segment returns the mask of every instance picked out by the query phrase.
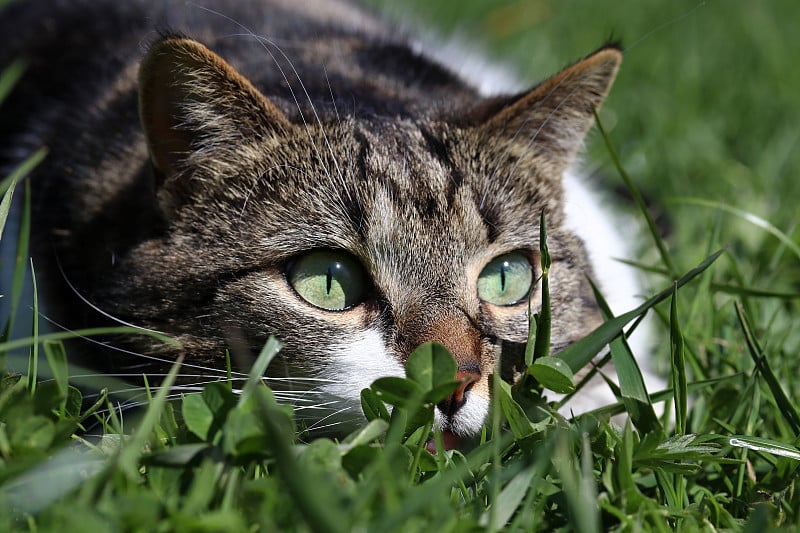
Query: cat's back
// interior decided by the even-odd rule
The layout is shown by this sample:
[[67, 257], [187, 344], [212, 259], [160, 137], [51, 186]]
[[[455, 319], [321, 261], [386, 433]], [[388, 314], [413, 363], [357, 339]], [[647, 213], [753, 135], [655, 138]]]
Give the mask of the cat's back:
[[80, 66], [101, 65], [110, 72], [116, 71], [109, 62], [115, 60], [139, 60], [151, 42], [156, 41], [161, 33], [179, 33], [228, 50], [239, 48], [236, 43], [245, 40], [280, 48], [282, 43], [290, 43], [290, 48], [302, 42], [327, 41], [344, 37], [370, 40], [389, 36], [391, 31], [379, 18], [359, 7], [335, 0], [314, 0], [299, 2], [283, 0], [239, 0], [235, 2], [216, 0], [194, 3], [181, 0], [128, 0], [121, 2], [114, 0], [39, 0], [35, 2], [16, 0], [0, 10], [0, 30], [3, 36], [3, 46], [0, 50], [0, 60], [4, 65], [19, 57], [25, 61], [29, 76], [46, 69], [50, 74], [49, 80], [92, 85], [94, 79], [80, 79]]
[[10, 133], [34, 129], [45, 144], [51, 141], [45, 131], [63, 132], [66, 122], [91, 122], [90, 113], [127, 97], [126, 106], [135, 106], [135, 89], [138, 64], [150, 44], [166, 33], [178, 33], [199, 40], [226, 59], [290, 116], [309, 112], [338, 114], [337, 104], [349, 107], [349, 112], [364, 115], [411, 115], [423, 113], [431, 105], [473, 95], [455, 76], [406, 46], [406, 38], [371, 12], [348, 2], [321, 0], [298, 2], [287, 0], [240, 0], [236, 2], [213, 0], [196, 4], [179, 0], [152, 1], [144, 0], [42, 0], [35, 2], [16, 1], [0, 11], [0, 32], [4, 37], [4, 46], [0, 50], [0, 65], [5, 66], [18, 59], [25, 63], [25, 74], [5, 106], [0, 136], [7, 147]]

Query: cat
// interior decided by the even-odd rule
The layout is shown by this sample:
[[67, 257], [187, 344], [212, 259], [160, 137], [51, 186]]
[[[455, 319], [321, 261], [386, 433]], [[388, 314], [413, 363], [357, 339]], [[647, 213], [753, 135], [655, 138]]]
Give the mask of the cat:
[[319, 429], [358, 417], [360, 391], [380, 376], [403, 375], [405, 358], [422, 342], [437, 341], [453, 352], [462, 386], [436, 409], [436, 421], [451, 441], [478, 434], [488, 413], [490, 377], [500, 356], [511, 358], [527, 339], [529, 295], [535, 312], [540, 306], [539, 216], [545, 212], [551, 256], [552, 350], [556, 352], [590, 332], [602, 321], [587, 278], [592, 277], [623, 303], [616, 312], [629, 310], [639, 286], [628, 268], [609, 259], [627, 253], [614, 218], [573, 172], [581, 144], [619, 69], [622, 52], [608, 44], [530, 89], [512, 94], [490, 94], [475, 87], [493, 85], [482, 73], [458, 74], [459, 60], [440, 61], [367, 9], [339, 1], [246, 0], [235, 2], [204, 0], [199, 5], [177, 1], [44, 0], [13, 3], [0, 12], [3, 65], [21, 56], [27, 72], [4, 105], [0, 137], [14, 159], [44, 145], [50, 153], [32, 175], [34, 260], [54, 322], [66, 328], [117, 322], [168, 334], [181, 342], [179, 348], [136, 334], [87, 352], [93, 366], [106, 365], [106, 372], [159, 375], [181, 354], [186, 356], [183, 372], [223, 380], [226, 349], [243, 372], [271, 335], [281, 340], [282, 350], [267, 371], [268, 383]]

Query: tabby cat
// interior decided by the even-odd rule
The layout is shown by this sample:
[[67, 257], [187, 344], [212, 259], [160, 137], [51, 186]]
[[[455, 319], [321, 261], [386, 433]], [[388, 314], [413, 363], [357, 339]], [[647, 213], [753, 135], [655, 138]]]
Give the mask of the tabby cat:
[[529, 295], [535, 311], [540, 304], [539, 217], [543, 210], [548, 223], [554, 352], [567, 346], [599, 324], [600, 316], [586, 277], [619, 284], [609, 295], [628, 299], [638, 290], [629, 272], [608, 258], [624, 254], [624, 241], [613, 229], [614, 220], [569, 170], [618, 69], [622, 52], [612, 45], [601, 49], [527, 91], [501, 95], [486, 93], [496, 81], [480, 71], [470, 73], [456, 58], [440, 61], [369, 11], [336, 1], [255, 0], [187, 2], [175, 0], [20, 0], [1, 11], [2, 64], [21, 56], [27, 63], [25, 75], [3, 107], [0, 136], [9, 164], [44, 144], [50, 153], [32, 177], [36, 267], [49, 299], [48, 312], [60, 327], [121, 323], [166, 333], [180, 341], [179, 349], [144, 336], [114, 339], [113, 346], [75, 349], [115, 373], [162, 373], [180, 353], [186, 356], [185, 372], [223, 379], [226, 349], [243, 372], [271, 334], [284, 346], [268, 371], [268, 382], [301, 411], [311, 408], [312, 426], [359, 417], [359, 392], [379, 376], [403, 375], [405, 358], [422, 342], [437, 341], [454, 353], [462, 386], [437, 408], [437, 422], [451, 438], [476, 434], [483, 424], [489, 405], [489, 378], [500, 355], [516, 355], [527, 337]]

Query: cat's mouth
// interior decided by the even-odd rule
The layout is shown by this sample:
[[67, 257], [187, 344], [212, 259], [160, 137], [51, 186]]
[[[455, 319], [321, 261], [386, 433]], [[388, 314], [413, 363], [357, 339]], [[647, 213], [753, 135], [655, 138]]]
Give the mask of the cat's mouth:
[[[461, 437], [460, 437], [449, 429], [444, 429], [441, 434], [444, 450], [459, 449], [461, 442]], [[432, 438], [426, 443], [426, 448], [430, 453], [435, 454], [437, 451], [436, 439]]]
[[[449, 413], [443, 412], [441, 406], [437, 406], [434, 412], [435, 422], [441, 430], [442, 443], [445, 450], [459, 449], [473, 437], [479, 434], [489, 411], [489, 399], [474, 392], [467, 392], [465, 401], [456, 411]], [[435, 439], [431, 438], [426, 444], [426, 448], [432, 453], [435, 453], [437, 448]]]

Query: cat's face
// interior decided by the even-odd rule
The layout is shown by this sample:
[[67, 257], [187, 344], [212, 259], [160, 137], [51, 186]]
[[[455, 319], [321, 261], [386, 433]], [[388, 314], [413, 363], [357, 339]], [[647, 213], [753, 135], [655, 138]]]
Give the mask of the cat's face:
[[342, 411], [351, 415], [358, 410], [360, 391], [378, 377], [403, 374], [405, 359], [421, 343], [435, 340], [453, 352], [464, 385], [436, 411], [440, 426], [456, 435], [472, 435], [479, 431], [489, 407], [489, 381], [505, 344], [526, 342], [528, 330], [528, 297], [535, 312], [540, 307], [539, 216], [544, 210], [548, 224], [548, 244], [553, 261], [550, 277], [553, 313], [553, 348], [560, 349], [586, 333], [599, 319], [585, 278], [590, 269], [581, 243], [563, 228], [561, 177], [591, 121], [591, 108], [600, 104], [616, 71], [620, 52], [607, 48], [517, 98], [477, 101], [467, 109], [435, 108], [419, 117], [344, 117], [295, 123], [218, 57], [194, 41], [172, 38], [157, 44], [145, 59], [140, 80], [141, 114], [168, 228], [163, 237], [143, 242], [117, 267], [119, 312], [135, 317], [143, 325], [178, 335], [189, 358], [219, 361], [226, 347], [245, 364], [272, 334], [284, 344], [281, 354], [268, 371], [277, 390], [285, 390], [300, 408], [317, 406], [317, 419]]

